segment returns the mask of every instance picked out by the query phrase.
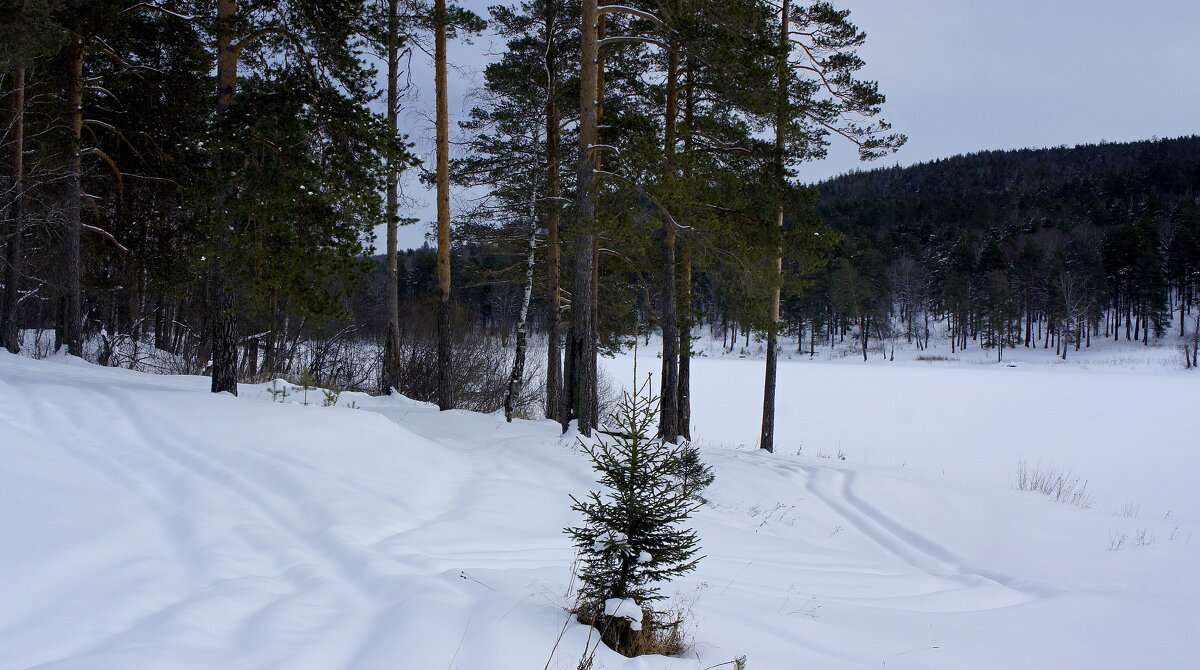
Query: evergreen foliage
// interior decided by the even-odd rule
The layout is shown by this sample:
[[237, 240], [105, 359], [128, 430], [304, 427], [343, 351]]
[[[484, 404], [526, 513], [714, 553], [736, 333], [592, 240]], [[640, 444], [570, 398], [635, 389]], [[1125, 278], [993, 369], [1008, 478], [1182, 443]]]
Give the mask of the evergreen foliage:
[[[664, 441], [654, 436], [658, 402], [648, 394], [648, 380], [635, 392], [624, 392], [606, 430], [600, 431], [594, 444], [580, 443], [593, 462], [602, 490], [592, 491], [582, 500], [573, 497], [573, 508], [586, 519], [582, 526], [566, 528], [580, 555], [578, 610], [581, 620], [595, 624], [617, 652], [628, 644], [630, 635], [654, 624], [649, 606], [665, 597], [660, 592], [660, 583], [693, 570], [699, 561], [697, 532], [682, 526], [701, 503], [701, 483], [711, 480], [711, 474], [687, 446]], [[631, 621], [615, 612], [613, 601], [631, 603], [644, 612], [642, 621]]]
[[[845, 237], [823, 279], [832, 295], [824, 309], [788, 304], [788, 320], [795, 330], [824, 329], [827, 342], [841, 341], [850, 330], [863, 339], [883, 337], [897, 309], [908, 340], [922, 345], [921, 319], [931, 316], [946, 319], [953, 348], [966, 347], [973, 341], [1002, 355], [1007, 346], [1039, 346], [1057, 348], [1062, 356], [1085, 345], [1096, 335], [1143, 341], [1164, 336], [1175, 309], [1181, 335], [1200, 283], [1200, 246], [1195, 243], [1200, 225], [1200, 137], [1034, 150], [982, 152], [909, 167], [853, 173], [818, 184], [821, 217]], [[893, 287], [885, 285], [871, 312], [875, 329], [862, 321], [863, 306], [843, 298], [857, 292], [857, 275], [845, 272], [845, 262], [873, 254], [881, 258], [888, 278], [903, 279]]]

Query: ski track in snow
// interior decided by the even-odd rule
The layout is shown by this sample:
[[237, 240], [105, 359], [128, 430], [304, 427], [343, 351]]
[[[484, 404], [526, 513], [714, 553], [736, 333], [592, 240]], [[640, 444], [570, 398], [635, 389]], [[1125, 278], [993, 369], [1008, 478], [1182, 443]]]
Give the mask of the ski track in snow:
[[948, 549], [860, 499], [853, 492], [855, 472], [818, 466], [803, 468], [808, 477], [807, 489], [849, 524], [905, 564], [932, 577], [950, 582], [946, 591], [972, 590], [971, 595], [957, 600], [971, 603], [971, 609], [988, 609], [1014, 606], [1054, 594], [1053, 590], [1027, 583], [1002, 573], [968, 566]]
[[[561, 528], [575, 522], [568, 500], [594, 485], [587, 460], [547, 422], [505, 424], [500, 416], [449, 412], [406, 400], [352, 396], [364, 411], [273, 405], [252, 385], [237, 399], [206, 394], [204, 378], [154, 377], [87, 366], [69, 359], [35, 362], [0, 353], [0, 533], [0, 670], [228, 668], [264, 669], [526, 668], [544, 665], [565, 618], [572, 552]], [[693, 608], [695, 644], [687, 658], [625, 660], [602, 649], [597, 668], [704, 668], [746, 653], [751, 668], [966, 667], [1126, 667], [1148, 645], [1157, 649], [1146, 667], [1193, 668], [1181, 628], [1200, 614], [1198, 583], [1184, 574], [1198, 554], [1178, 529], [1189, 534], [1198, 510], [1183, 506], [1153, 527], [1172, 539], [1135, 551], [1105, 552], [1104, 533], [1130, 524], [1100, 511], [1085, 512], [1009, 489], [1005, 480], [959, 484], [920, 471], [704, 446], [719, 478], [696, 520], [706, 556], [698, 570], [667, 589]], [[589, 630], [571, 623], [549, 668], [574, 668]], [[699, 394], [693, 401], [714, 414], [724, 408], [724, 398]]]

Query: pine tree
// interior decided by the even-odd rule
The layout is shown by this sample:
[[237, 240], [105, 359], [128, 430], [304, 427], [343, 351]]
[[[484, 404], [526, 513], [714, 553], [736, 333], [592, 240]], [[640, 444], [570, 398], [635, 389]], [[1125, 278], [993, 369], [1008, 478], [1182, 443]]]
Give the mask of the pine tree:
[[[865, 62], [854, 51], [865, 42], [866, 35], [849, 21], [849, 10], [839, 10], [830, 2], [818, 1], [806, 6], [793, 7], [792, 0], [782, 0], [779, 10], [779, 33], [775, 57], [778, 64], [775, 80], [776, 114], [774, 118], [776, 178], [781, 184], [789, 178], [789, 168], [802, 161], [823, 157], [831, 134], [855, 144], [862, 160], [879, 158], [898, 149], [907, 140], [903, 135], [889, 132], [891, 127], [885, 120], [873, 120], [879, 113], [885, 100], [875, 82], [855, 78]], [[760, 448], [773, 452], [778, 329], [780, 316], [782, 278], [777, 278], [771, 300], [770, 326], [767, 331], [767, 354]], [[775, 213], [775, 226], [781, 232], [786, 222], [782, 203]], [[783, 246], [781, 242], [777, 247], [776, 274], [782, 274]]]
[[401, 62], [409, 53], [405, 46], [406, 36], [401, 31], [400, 0], [387, 0], [385, 14], [377, 21], [383, 28], [374, 35], [387, 66], [386, 115], [388, 128], [385, 155], [387, 164], [385, 217], [386, 223], [386, 238], [385, 283], [388, 329], [385, 338], [382, 369], [381, 390], [384, 394], [400, 387], [400, 340], [398, 249], [399, 205], [399, 174], [415, 162], [405, 138], [399, 132]]
[[[247, 77], [256, 75], [270, 81], [288, 80], [297, 98], [309, 98], [300, 106], [308, 112], [306, 121], [316, 121], [321, 133], [313, 141], [332, 150], [337, 142], [345, 142], [349, 151], [360, 158], [370, 157], [365, 169], [372, 169], [378, 164], [381, 143], [378, 138], [368, 147], [338, 136], [379, 129], [376, 118], [359, 113], [375, 95], [372, 73], [358, 56], [370, 31], [365, 0], [339, 2], [279, 3], [256, 0], [219, 0], [211, 5], [199, 5], [206, 15], [183, 16], [144, 2], [138, 8], [171, 14], [187, 21], [211, 22], [215, 40], [216, 92], [213, 119], [214, 150], [210, 168], [210, 235], [207, 262], [208, 297], [206, 308], [212, 351], [212, 392], [237, 393], [237, 352], [240, 324], [246, 310], [238, 280], [240, 271], [235, 258], [254, 227], [244, 212], [234, 211], [237, 198], [253, 196], [246, 191], [238, 169], [244, 148], [261, 149], [266, 143], [251, 140], [246, 125], [252, 114], [237, 91]], [[306, 240], [314, 245], [356, 250], [359, 242], [316, 237]], [[371, 198], [355, 183], [354, 205]]]
[[[582, 501], [573, 497], [573, 509], [585, 517], [585, 525], [567, 528], [579, 552], [581, 561], [578, 612], [581, 620], [598, 626], [605, 641], [618, 652], [627, 652], [637, 635], [646, 634], [655, 623], [649, 606], [665, 597], [660, 592], [661, 582], [692, 571], [699, 562], [697, 532], [681, 526], [700, 505], [699, 492], [709, 473], [683, 445], [666, 442], [654, 436], [658, 401], [648, 395], [648, 380], [638, 391], [623, 394], [608, 430], [603, 431], [594, 444], [581, 443], [593, 462], [602, 490], [590, 492]], [[640, 617], [626, 613], [640, 609]]]
[[537, 249], [545, 247], [547, 287], [545, 324], [548, 332], [545, 409], [547, 418], [560, 420], [562, 375], [561, 338], [560, 239], [563, 161], [560, 138], [564, 112], [569, 113], [579, 95], [568, 83], [579, 63], [571, 52], [578, 48], [578, 3], [573, 0], [529, 0], [513, 7], [492, 6], [490, 26], [508, 41], [505, 53], [485, 70], [486, 105], [473, 109], [469, 120], [460, 125], [469, 132], [467, 156], [452, 163], [454, 178], [465, 185], [487, 188], [491, 196], [461, 216], [458, 230], [464, 240], [485, 242], [524, 255], [522, 299], [516, 337], [516, 353], [510, 379], [509, 399], [518, 397], [524, 366]]
[[52, 52], [64, 38], [64, 32], [53, 18], [59, 4], [54, 0], [27, 0], [5, 11], [3, 24], [0, 28], [0, 71], [6, 74], [11, 63], [10, 116], [0, 130], [0, 136], [9, 147], [9, 182], [0, 192], [0, 217], [5, 218], [4, 291], [0, 301], [0, 345], [12, 353], [17, 353], [20, 347], [17, 318], [22, 259], [21, 243], [25, 225], [25, 117], [27, 101], [27, 71], [34, 59]]

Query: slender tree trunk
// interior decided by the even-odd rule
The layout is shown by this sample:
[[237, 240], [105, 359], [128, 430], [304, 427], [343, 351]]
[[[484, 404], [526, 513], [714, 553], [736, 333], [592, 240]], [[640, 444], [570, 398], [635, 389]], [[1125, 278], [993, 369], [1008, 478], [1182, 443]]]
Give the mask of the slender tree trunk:
[[1185, 333], [1186, 305], [1186, 280], [1182, 277], [1179, 282], [1179, 302], [1180, 324], [1180, 336], [1182, 337]]
[[63, 207], [65, 218], [62, 245], [63, 289], [64, 296], [62, 320], [63, 343], [71, 355], [82, 356], [81, 255], [80, 257], [82, 185], [81, 160], [83, 48], [80, 35], [73, 31], [64, 50], [68, 75], [66, 94], [67, 123], [70, 130], [69, 138], [67, 179], [65, 183]]
[[0, 309], [0, 345], [15, 355], [20, 349], [20, 341], [17, 312], [19, 303], [19, 291], [22, 255], [21, 245], [24, 226], [24, 144], [25, 66], [17, 64], [14, 69], [11, 108], [12, 140], [10, 147], [10, 162], [12, 177], [11, 201], [8, 213], [8, 238], [6, 248], [4, 274], [4, 292]]
[[1032, 319], [1033, 317], [1031, 301], [1026, 289], [1025, 304], [1026, 308], [1025, 313], [1025, 329], [1024, 346], [1029, 349], [1032, 333]]
[[593, 426], [592, 408], [595, 404], [595, 382], [592, 376], [596, 366], [587, 364], [595, 358], [595, 326], [592, 308], [592, 283], [594, 266], [595, 200], [595, 171], [593, 148], [598, 136], [597, 100], [599, 67], [598, 59], [597, 0], [583, 0], [582, 31], [580, 142], [581, 153], [577, 175], [577, 190], [579, 218], [573, 260], [573, 291], [571, 305], [572, 314], [570, 380], [573, 415], [578, 421], [578, 431], [585, 436], [590, 436]]
[[537, 233], [536, 198], [531, 207], [531, 225], [526, 258], [526, 274], [522, 300], [516, 332], [516, 347], [513, 365], [508, 383], [504, 406], [506, 421], [511, 423], [516, 410], [516, 404], [521, 393], [527, 349], [527, 320], [532, 293], [536, 255]]
[[[680, 435], [690, 440], [690, 371], [692, 332], [694, 320], [691, 253], [688, 240], [685, 236], [680, 243], [681, 272], [680, 277], [680, 323], [679, 372], [677, 401], [678, 407], [677, 423]], [[692, 60], [689, 58], [685, 67], [687, 85], [685, 94], [684, 113], [684, 153], [687, 158], [684, 167], [684, 178], [690, 186], [692, 174], [691, 165], [695, 104], [695, 90]]]
[[[214, 204], [215, 230], [213, 256], [209, 280], [209, 313], [212, 354], [211, 391], [215, 393], [228, 392], [237, 396], [237, 348], [238, 340], [237, 321], [234, 309], [236, 298], [233, 288], [228, 285], [227, 253], [231, 244], [229, 230], [231, 225], [225, 207], [226, 191], [228, 187], [227, 158], [218, 155], [216, 168], [218, 175]], [[217, 0], [217, 70], [216, 123], [221, 124], [233, 105], [237, 81], [238, 53], [231, 34], [237, 11], [236, 2], [232, 0]]]
[[[781, 285], [782, 279], [782, 246], [778, 246], [774, 260], [774, 285], [772, 289], [767, 337], [766, 366], [764, 388], [763, 411], [760, 440], [760, 448], [769, 452], [774, 452], [775, 400], [777, 381], [777, 342], [780, 319]], [[787, 54], [790, 50], [789, 29], [791, 0], [782, 0], [780, 13], [779, 60], [777, 67], [778, 97], [775, 124], [775, 143], [778, 177], [782, 188], [785, 177], [784, 155], [785, 149], [785, 130], [788, 119]], [[781, 234], [784, 224], [784, 209], [781, 201], [776, 210], [776, 225]]]
[[435, 0], [435, 77], [436, 99], [437, 209], [438, 260], [437, 269], [439, 288], [438, 319], [438, 405], [441, 410], [453, 409], [455, 405], [452, 368], [451, 297], [451, 275], [450, 256], [451, 250], [448, 155], [449, 151], [448, 138], [449, 134], [446, 49], [447, 27], [446, 0]]
[[546, 189], [548, 198], [546, 208], [548, 297], [548, 333], [545, 418], [563, 421], [562, 377], [561, 268], [561, 249], [559, 237], [559, 228], [561, 220], [559, 162], [559, 116], [557, 104], [557, 68], [556, 55], [552, 46], [554, 18], [552, 13], [555, 3], [546, 3], [547, 48], [546, 52], [547, 96], [545, 113], [546, 127]]
[[[571, 419], [574, 415], [576, 405], [575, 394], [575, 382], [577, 375], [575, 368], [578, 359], [575, 353], [574, 344], [575, 343], [573, 322], [571, 327], [568, 331], [564, 343], [564, 351], [563, 360], [564, 370], [563, 375], [564, 383], [560, 399], [559, 416], [559, 421], [565, 431]], [[573, 303], [570, 307], [573, 316]]]
[[598, 384], [598, 353], [599, 337], [598, 333], [599, 323], [599, 305], [600, 237], [596, 235], [593, 239], [593, 253], [591, 287], [591, 314], [592, 334], [590, 342], [590, 351], [585, 363], [589, 366], [588, 377], [591, 381], [590, 400], [587, 408], [591, 418], [591, 426], [596, 427], [600, 426]]
[[[674, 442], [679, 434], [678, 415], [679, 353], [679, 322], [676, 265], [677, 230], [668, 213], [659, 213], [662, 224], [662, 250], [663, 254], [662, 277], [662, 333], [663, 337], [662, 370], [660, 382], [660, 410], [659, 437], [668, 442]], [[678, 103], [678, 89], [679, 59], [678, 50], [672, 46], [668, 52], [666, 91], [663, 174], [662, 178], [668, 186], [675, 181], [675, 164], [676, 118]]]
[[868, 359], [867, 353], [868, 351], [869, 329], [870, 321], [869, 317], [864, 315], [860, 319], [861, 340], [862, 352], [865, 363]]
[[164, 302], [162, 296], [158, 295], [155, 300], [154, 317], [154, 348], [161, 350], [166, 350], [166, 343], [169, 339], [166, 332], [165, 309]]
[[681, 273], [680, 278], [681, 300], [678, 397], [678, 414], [677, 418], [679, 434], [690, 441], [690, 383], [691, 337], [693, 322], [692, 268], [690, 246], [686, 240], [680, 245], [681, 257]]
[[247, 378], [256, 382], [259, 372], [258, 364], [259, 356], [259, 337], [251, 337], [246, 343], [245, 348], [245, 364]]
[[387, 393], [400, 387], [399, 300], [398, 255], [398, 182], [399, 168], [394, 149], [394, 143], [398, 134], [399, 80], [399, 0], [388, 0], [387, 115], [389, 129], [387, 158], [388, 168], [386, 187], [387, 249], [385, 272], [385, 291], [387, 295], [388, 325], [384, 348], [382, 392]]
[[[600, 425], [599, 404], [598, 348], [599, 344], [599, 282], [601, 258], [600, 253], [601, 240], [598, 229], [592, 238], [592, 274], [590, 300], [591, 318], [590, 348], [586, 360], [590, 385], [588, 410], [591, 417], [591, 424], [594, 428]], [[603, 53], [597, 48], [596, 59], [596, 129], [594, 135], [594, 143], [601, 143], [600, 126], [603, 121], [605, 86], [605, 74]], [[596, 24], [597, 46], [606, 37], [606, 16], [598, 10]], [[600, 170], [603, 163], [603, 153], [597, 151], [592, 154], [594, 170]]]

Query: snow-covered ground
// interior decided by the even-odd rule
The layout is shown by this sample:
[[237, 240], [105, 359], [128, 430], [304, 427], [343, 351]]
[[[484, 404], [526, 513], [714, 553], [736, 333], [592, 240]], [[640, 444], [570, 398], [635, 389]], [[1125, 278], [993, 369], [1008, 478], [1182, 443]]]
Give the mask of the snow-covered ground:
[[[589, 633], [566, 614], [573, 555], [562, 527], [576, 522], [567, 497], [594, 486], [588, 461], [553, 425], [432, 408], [409, 400], [343, 394], [337, 407], [322, 407], [319, 392], [275, 404], [263, 386], [243, 386], [240, 398], [208, 395], [206, 378], [156, 376], [98, 367], [65, 357], [36, 361], [0, 353], [0, 668], [473, 669], [575, 668]], [[666, 588], [692, 614], [688, 657], [625, 659], [601, 650], [594, 668], [703, 669], [746, 655], [749, 670], [805, 668], [1195, 668], [1200, 662], [1195, 633], [1200, 617], [1200, 375], [1177, 370], [1171, 351], [1112, 347], [1085, 353], [1062, 365], [1042, 353], [1013, 351], [1014, 367], [985, 363], [991, 352], [969, 352], [953, 362], [924, 362], [898, 354], [896, 362], [801, 357], [781, 362], [777, 454], [756, 451], [763, 362], [754, 358], [705, 356], [693, 364], [694, 435], [718, 477], [695, 521], [706, 556], [695, 573]], [[1020, 460], [1085, 478], [1092, 505], [1086, 510], [1012, 487]], [[603, 362], [616, 381], [632, 380], [632, 355]], [[659, 366], [652, 350], [642, 349], [637, 364], [642, 374]]]

